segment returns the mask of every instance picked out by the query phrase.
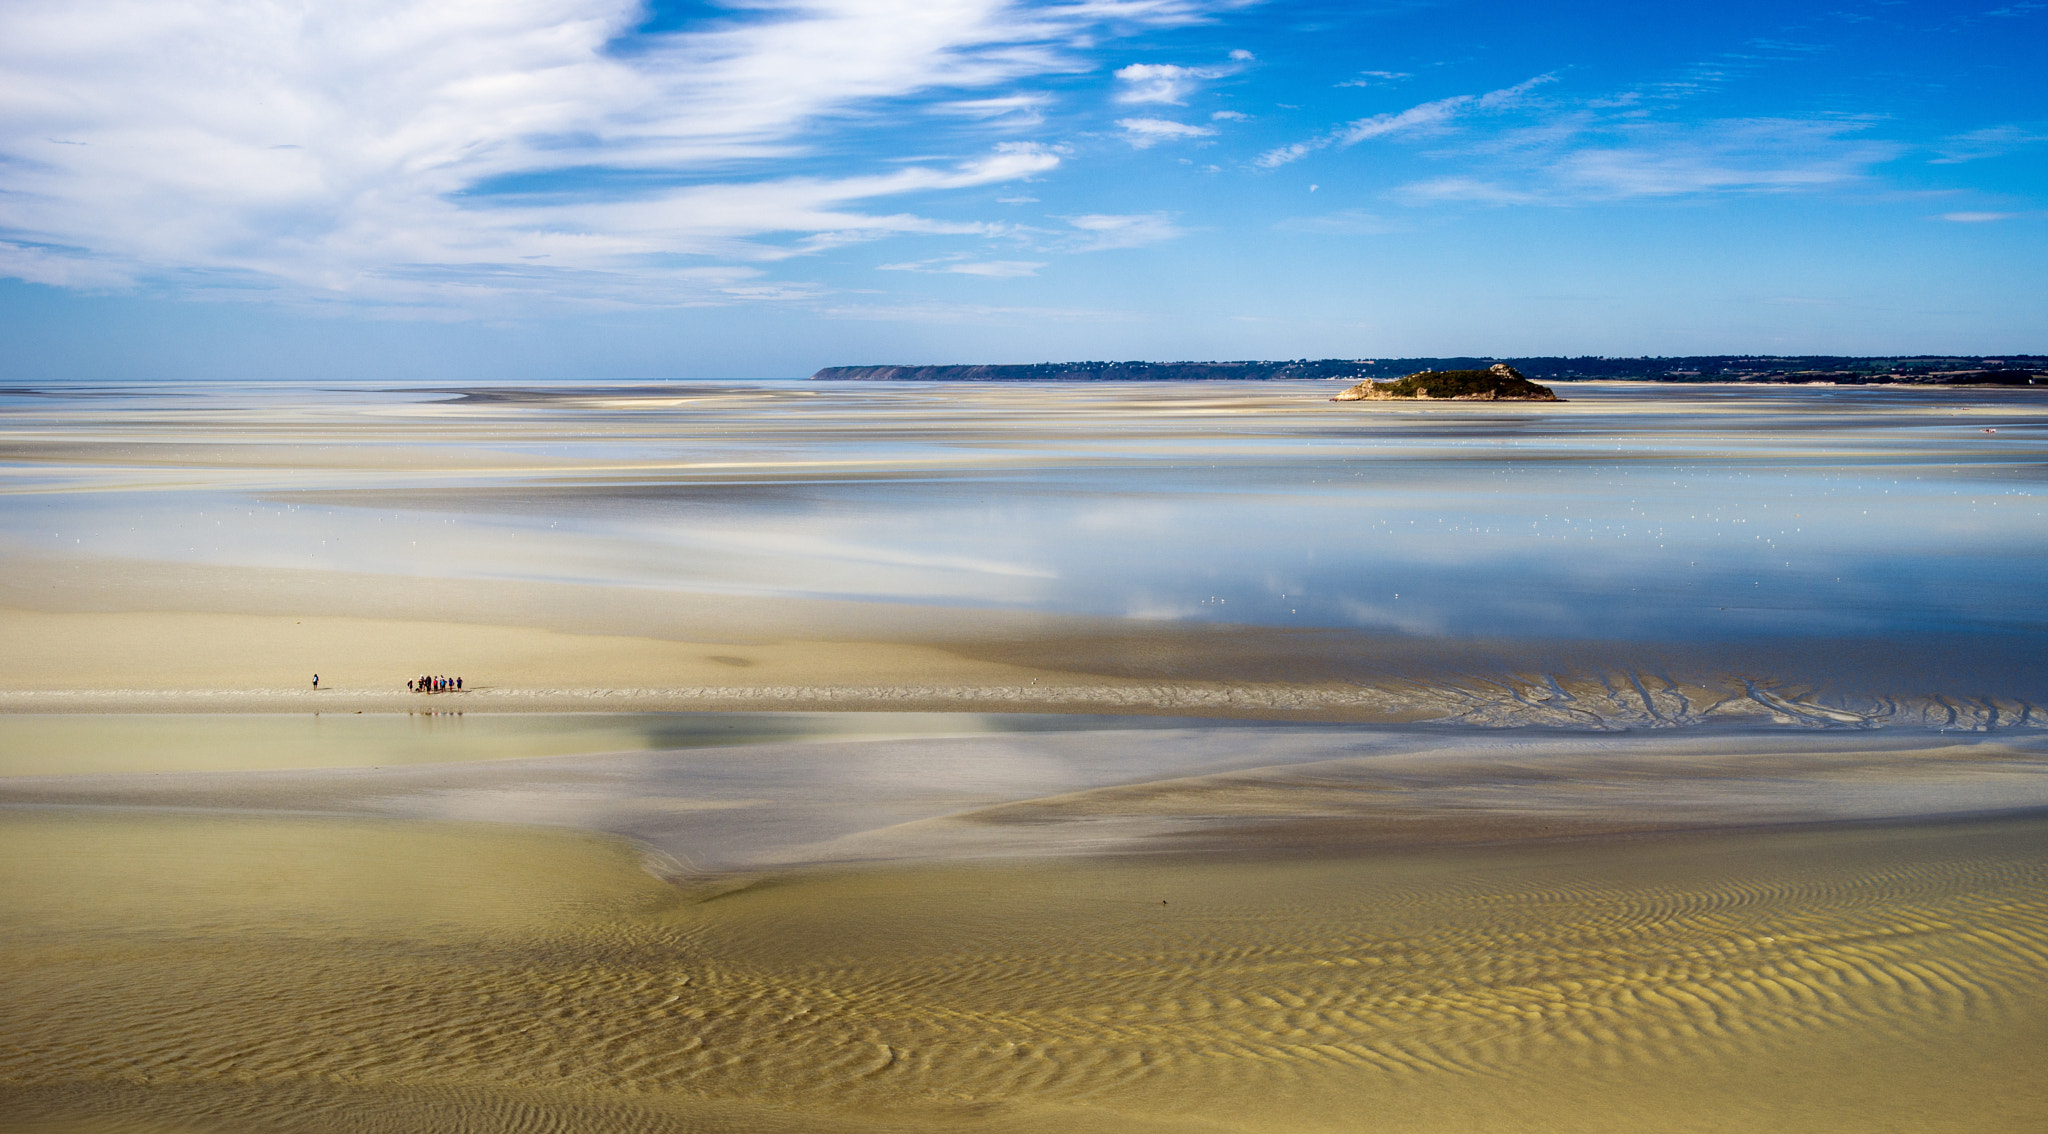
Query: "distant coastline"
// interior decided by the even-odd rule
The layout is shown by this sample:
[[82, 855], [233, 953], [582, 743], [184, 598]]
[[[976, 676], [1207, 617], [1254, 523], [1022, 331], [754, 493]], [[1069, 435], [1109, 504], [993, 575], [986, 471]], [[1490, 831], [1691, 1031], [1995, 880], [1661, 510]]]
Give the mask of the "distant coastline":
[[1023, 364], [881, 365], [825, 367], [812, 375], [810, 380], [1012, 382], [1284, 380], [1392, 380], [1423, 371], [1478, 370], [1502, 362], [1539, 381], [1622, 380], [1692, 383], [1724, 382], [1943, 385], [2048, 386], [2048, 355], [1966, 356], [1778, 356], [1740, 355], [1613, 358], [1600, 356], [1464, 357], [1183, 362], [1103, 361]]

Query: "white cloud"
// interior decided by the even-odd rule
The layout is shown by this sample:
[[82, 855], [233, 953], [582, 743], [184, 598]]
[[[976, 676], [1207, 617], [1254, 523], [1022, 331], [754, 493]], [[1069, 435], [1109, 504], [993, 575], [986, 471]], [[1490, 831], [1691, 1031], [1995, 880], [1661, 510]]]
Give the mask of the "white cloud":
[[1462, 95], [1426, 102], [1402, 111], [1382, 114], [1355, 120], [1316, 138], [1267, 151], [1254, 163], [1265, 168], [1276, 168], [1331, 146], [1347, 147], [1366, 140], [1396, 134], [1421, 132], [1443, 127], [1458, 117], [1476, 113], [1495, 112], [1515, 105], [1534, 89], [1554, 80], [1554, 76], [1543, 74], [1513, 86], [1477, 95]]
[[1147, 117], [1120, 119], [1116, 124], [1125, 131], [1127, 141], [1136, 148], [1147, 148], [1161, 142], [1196, 137], [1211, 136], [1217, 132], [1214, 128], [1187, 124], [1165, 119]]
[[1161, 104], [1182, 105], [1187, 95], [1195, 89], [1203, 79], [1212, 77], [1214, 73], [1170, 64], [1132, 64], [1116, 71], [1115, 76], [1124, 86], [1115, 96], [1117, 102], [1129, 104]]
[[1214, 121], [1239, 121], [1248, 120], [1251, 116], [1241, 112], [1225, 110], [1212, 113], [1210, 117]]
[[1961, 211], [1942, 214], [1940, 219], [1951, 222], [1972, 224], [1981, 223], [1988, 223], [2012, 219], [2021, 215], [2020, 213], [2006, 212]]
[[1124, 104], [1151, 104], [1184, 105], [1186, 99], [1204, 82], [1237, 73], [1255, 58], [1249, 51], [1236, 50], [1229, 53], [1232, 65], [1196, 68], [1170, 64], [1130, 64], [1113, 73], [1120, 85], [1114, 100]]
[[1174, 225], [1167, 214], [1154, 212], [1146, 214], [1095, 214], [1066, 217], [1067, 222], [1084, 235], [1072, 249], [1076, 251], [1096, 251], [1134, 248], [1171, 240], [1185, 234], [1185, 230]]
[[[1073, 52], [1110, 21], [1129, 28], [1198, 22], [1213, 6], [1188, 0], [1093, 0], [1036, 7], [999, 0], [752, 0], [707, 29], [622, 40], [645, 16], [638, 0], [364, 0], [312, 6], [296, 0], [72, 0], [0, 6], [0, 271], [69, 286], [116, 286], [131, 280], [224, 281], [256, 291], [408, 302], [488, 303], [493, 297], [570, 295], [601, 302], [673, 302], [752, 293], [742, 274], [678, 267], [677, 257], [724, 256], [748, 263], [888, 232], [955, 232], [974, 227], [848, 207], [887, 196], [985, 184], [1048, 170], [1060, 159], [1044, 147], [1011, 147], [951, 168], [919, 167], [876, 176], [778, 177], [778, 163], [806, 153], [811, 130], [869, 104], [935, 90], [970, 91], [1087, 67]], [[999, 128], [1032, 110], [1028, 95], [955, 102], [955, 114]]]
[[977, 261], [959, 257], [947, 257], [913, 262], [879, 265], [877, 270], [902, 271], [924, 273], [959, 274], [989, 278], [1014, 278], [1032, 276], [1040, 269], [1046, 266], [1046, 262], [1005, 260], [991, 261]]

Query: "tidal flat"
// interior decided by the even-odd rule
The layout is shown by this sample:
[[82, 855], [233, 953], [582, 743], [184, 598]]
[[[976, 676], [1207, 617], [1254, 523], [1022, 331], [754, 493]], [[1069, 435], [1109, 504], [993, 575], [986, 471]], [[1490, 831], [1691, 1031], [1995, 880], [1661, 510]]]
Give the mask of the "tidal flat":
[[[2034, 576], [2047, 532], [2048, 396], [2034, 390], [1568, 385], [1563, 405], [1331, 405], [1329, 382], [1049, 385], [790, 383], [434, 389], [134, 385], [0, 392], [0, 1124], [46, 1131], [964, 1130], [2035, 1130], [2047, 1121], [2048, 1003], [2048, 604]], [[462, 693], [410, 693], [416, 675], [463, 675]]]

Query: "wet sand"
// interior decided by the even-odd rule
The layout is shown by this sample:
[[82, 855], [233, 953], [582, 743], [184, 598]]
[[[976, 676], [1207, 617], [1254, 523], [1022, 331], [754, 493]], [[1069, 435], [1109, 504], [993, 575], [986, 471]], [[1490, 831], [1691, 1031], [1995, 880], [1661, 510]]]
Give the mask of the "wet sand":
[[701, 900], [655, 883], [620, 843], [510, 828], [334, 820], [13, 813], [0, 818], [1, 1115], [10, 1129], [159, 1131], [660, 1130], [1342, 1131], [2032, 1130], [2048, 1117], [2038, 1066], [2048, 1002], [2048, 826], [2029, 820], [1303, 858], [1155, 859], [797, 873]]
[[[877, 612], [801, 602], [730, 605], [708, 613], [701, 598], [591, 588], [479, 583], [427, 589], [446, 601], [392, 601], [381, 582], [306, 573], [25, 562], [10, 565], [16, 609], [0, 608], [0, 711], [41, 713], [791, 710], [1136, 713], [1234, 718], [1613, 729], [1768, 723], [1797, 729], [1904, 726], [1987, 730], [2048, 728], [2048, 673], [2037, 637], [1922, 636], [1910, 643], [1857, 639], [1698, 643], [1435, 640], [1355, 631], [1163, 624], [915, 608]], [[462, 694], [414, 695], [403, 683], [422, 671], [466, 678]], [[119, 572], [128, 588], [79, 584]], [[77, 601], [152, 609], [72, 609]], [[630, 623], [640, 634], [597, 632]], [[70, 588], [41, 580], [72, 575]]]
[[[687, 887], [728, 886], [733, 878], [827, 863], [931, 862], [1053, 856], [1339, 852], [1857, 821], [1912, 822], [2048, 809], [2048, 741], [2031, 732], [1985, 735], [1892, 731], [1791, 736], [1776, 730], [1567, 735], [1109, 718], [836, 713], [765, 716], [625, 715], [290, 718], [100, 716], [0, 718], [0, 807], [492, 821], [566, 827], [626, 837], [645, 850], [655, 871]], [[529, 755], [535, 749], [582, 749], [583, 755]], [[349, 751], [359, 766], [335, 765]]]
[[[2020, 1131], [2048, 1118], [2035, 1067], [2048, 1033], [2048, 760], [2033, 734], [1700, 732], [1612, 735], [1096, 721], [1081, 729], [963, 715], [912, 736], [904, 715], [735, 718], [731, 729], [656, 714], [376, 719], [109, 716], [8, 719], [0, 739], [20, 756], [0, 787], [0, 1125], [34, 1131], [1176, 1131], [1682, 1131], [1783, 1126], [1815, 1130]], [[397, 753], [467, 760], [333, 768], [287, 739], [337, 723], [357, 752], [391, 743], [392, 725], [455, 728], [456, 736]], [[121, 773], [36, 775], [38, 750], [122, 753]], [[622, 753], [474, 759], [521, 737], [548, 746], [634, 742]], [[206, 739], [230, 723], [247, 731], [227, 761]]]

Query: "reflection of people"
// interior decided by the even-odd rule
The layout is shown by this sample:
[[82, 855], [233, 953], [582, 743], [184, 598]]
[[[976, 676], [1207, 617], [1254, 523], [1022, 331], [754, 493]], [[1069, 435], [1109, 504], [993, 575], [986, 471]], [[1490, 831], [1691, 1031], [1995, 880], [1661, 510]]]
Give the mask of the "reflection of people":
[[319, 683], [319, 676], [316, 672], [312, 678], [312, 687], [317, 690]]

